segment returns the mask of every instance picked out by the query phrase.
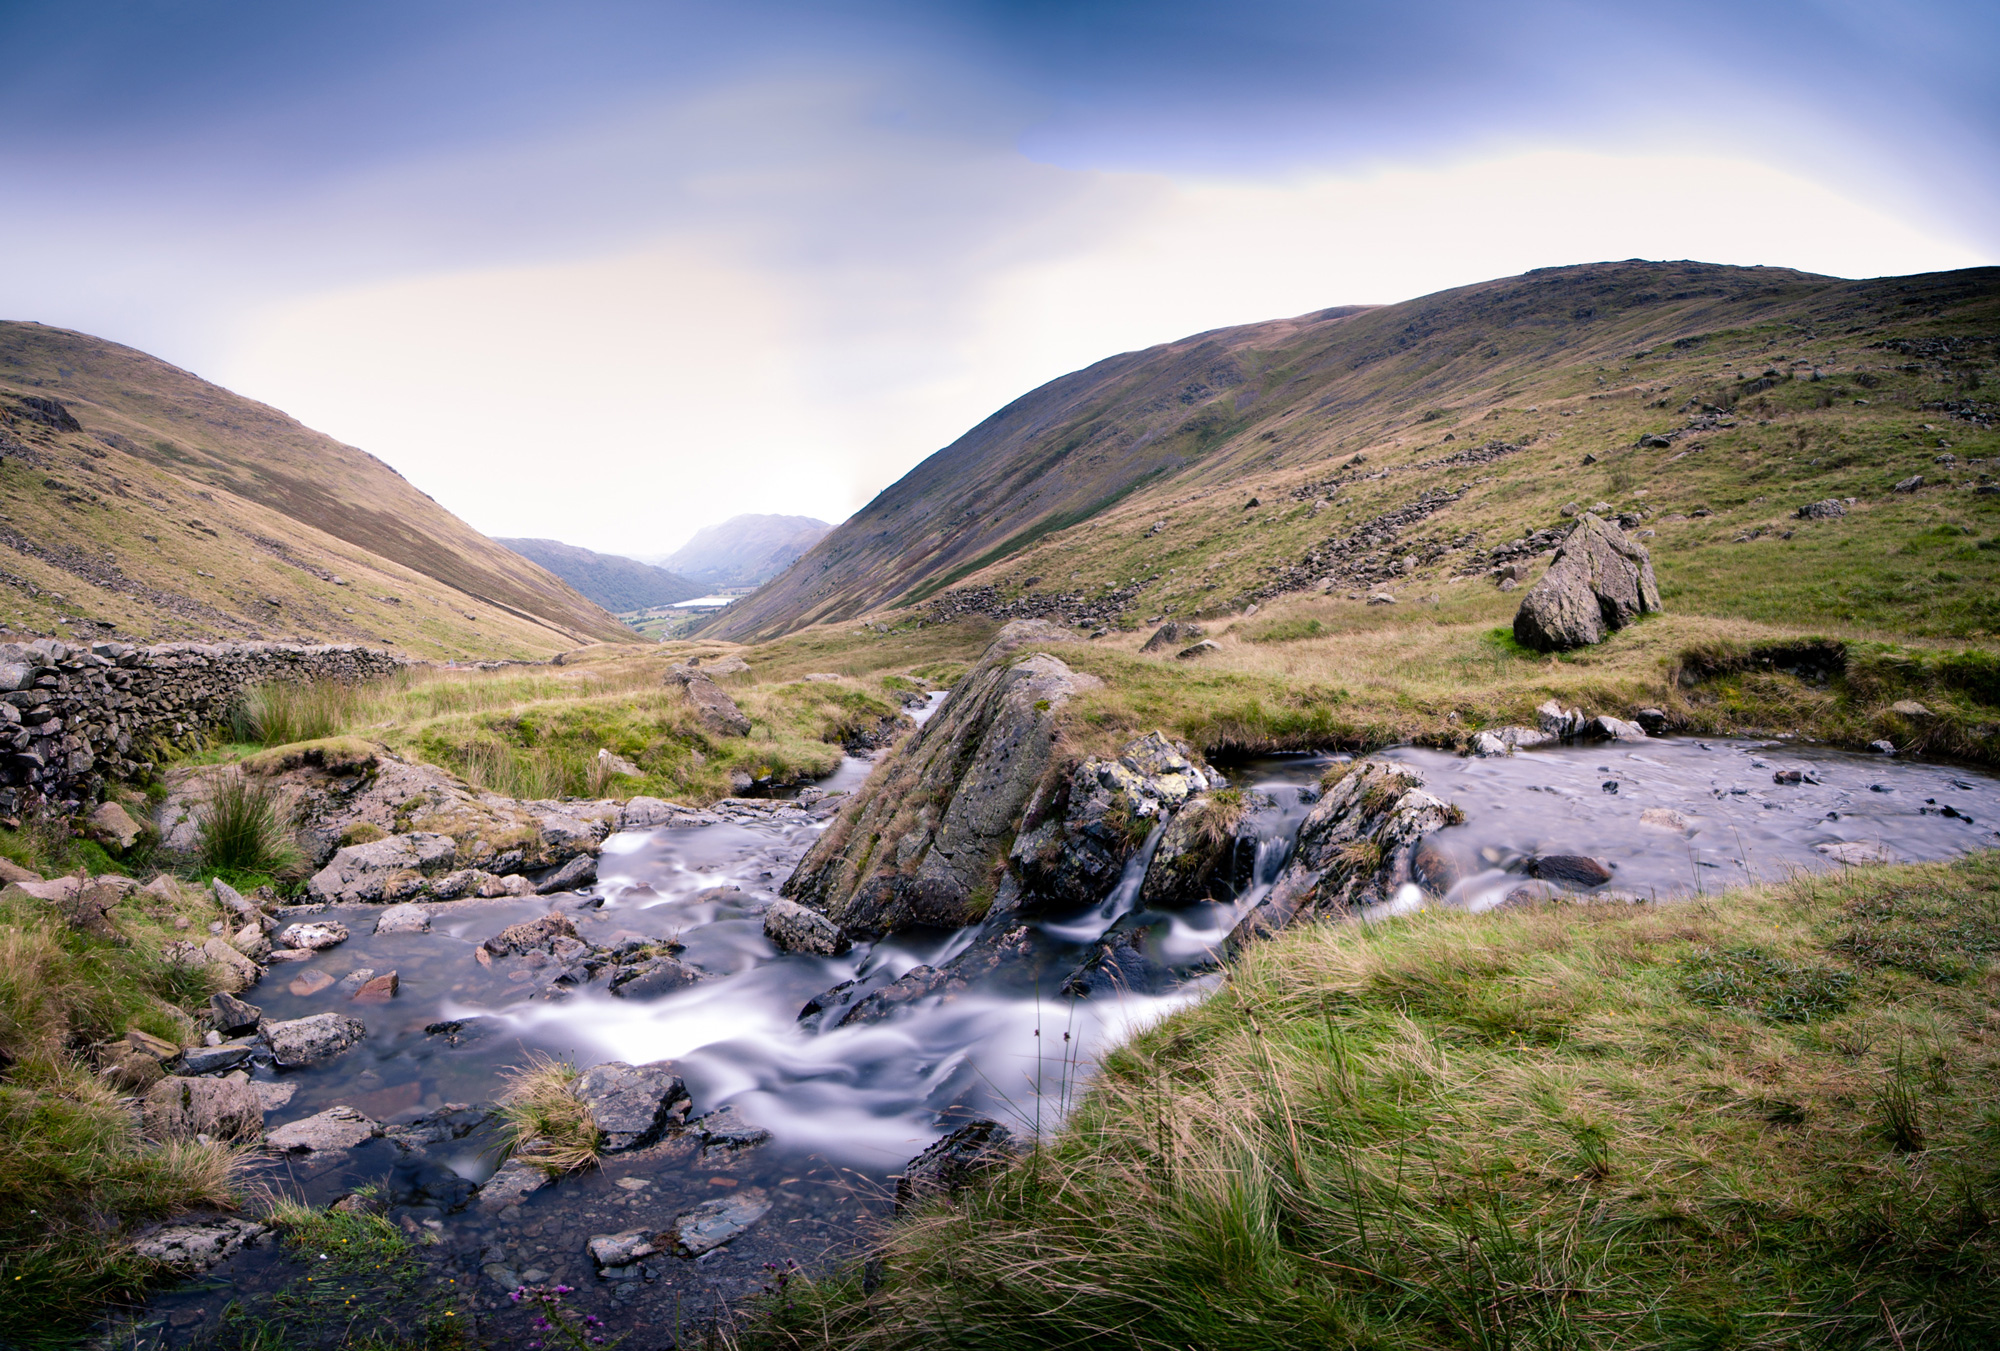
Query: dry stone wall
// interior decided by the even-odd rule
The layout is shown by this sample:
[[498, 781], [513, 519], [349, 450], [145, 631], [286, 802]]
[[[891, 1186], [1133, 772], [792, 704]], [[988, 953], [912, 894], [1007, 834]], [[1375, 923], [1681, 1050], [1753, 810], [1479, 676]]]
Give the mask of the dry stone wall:
[[407, 659], [386, 651], [343, 645], [291, 645], [270, 643], [174, 644], [141, 648], [111, 641], [85, 646], [46, 639], [28, 643], [0, 644], [0, 812], [11, 815], [49, 805], [72, 811], [100, 794], [107, 779], [129, 776], [143, 770], [150, 746], [221, 728], [247, 688], [268, 683], [321, 680], [358, 681], [384, 676], [407, 664]]

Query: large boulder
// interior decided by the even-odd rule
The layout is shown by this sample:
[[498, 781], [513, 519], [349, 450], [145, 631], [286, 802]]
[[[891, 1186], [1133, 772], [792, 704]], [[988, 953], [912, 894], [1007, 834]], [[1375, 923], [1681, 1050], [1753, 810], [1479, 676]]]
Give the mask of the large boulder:
[[916, 925], [957, 928], [983, 917], [994, 906], [994, 865], [1004, 856], [1020, 814], [1051, 768], [1061, 707], [1075, 695], [1101, 683], [1038, 648], [1079, 640], [1079, 635], [1043, 621], [1016, 621], [1003, 628], [982, 658], [914, 737], [908, 737], [813, 847], [783, 887], [784, 896], [822, 913], [851, 938], [870, 939]]
[[1647, 549], [1629, 538], [1619, 527], [1587, 512], [1557, 553], [1548, 571], [1525, 595], [1514, 622], [1514, 637], [1521, 645], [1539, 651], [1559, 651], [1601, 642], [1609, 632], [1624, 627], [1642, 614], [1661, 610], [1660, 596]]
[[1413, 767], [1385, 760], [1368, 759], [1355, 762], [1338, 782], [1330, 786], [1301, 825], [1292, 857], [1266, 897], [1240, 920], [1230, 939], [1232, 946], [1272, 933], [1305, 916], [1346, 914], [1361, 907], [1392, 900], [1406, 884], [1422, 892], [1424, 879], [1414, 868], [1418, 845], [1426, 836], [1460, 819], [1450, 806], [1425, 790], [1423, 775]]
[[746, 736], [751, 729], [751, 722], [730, 696], [703, 672], [687, 667], [678, 666], [668, 669], [666, 684], [679, 686], [685, 693], [704, 727], [716, 736]]

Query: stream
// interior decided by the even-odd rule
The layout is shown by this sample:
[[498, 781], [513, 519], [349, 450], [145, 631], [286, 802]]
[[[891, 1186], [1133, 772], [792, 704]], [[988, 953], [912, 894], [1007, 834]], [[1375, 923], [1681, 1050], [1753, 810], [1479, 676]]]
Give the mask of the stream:
[[[748, 1148], [703, 1147], [692, 1131], [535, 1193], [499, 1217], [464, 1203], [495, 1166], [490, 1125], [413, 1159], [388, 1141], [266, 1164], [265, 1184], [322, 1204], [365, 1182], [384, 1186], [390, 1218], [427, 1245], [422, 1274], [375, 1308], [432, 1309], [445, 1300], [492, 1345], [527, 1345], [528, 1319], [506, 1305], [510, 1283], [562, 1280], [617, 1330], [644, 1330], [632, 1345], [667, 1345], [795, 1263], [810, 1267], [859, 1250], [907, 1160], [960, 1123], [988, 1116], [1029, 1137], [1058, 1123], [1102, 1051], [1212, 988], [1221, 941], [1278, 876], [1331, 757], [1291, 756], [1229, 766], [1229, 779], [1256, 803], [1234, 864], [1235, 896], [1162, 913], [1133, 913], [1151, 840], [1105, 900], [1083, 912], [1033, 922], [1032, 956], [955, 995], [919, 1001], [874, 1024], [824, 1027], [799, 1015], [810, 999], [847, 980], [873, 986], [964, 950], [974, 933], [905, 934], [832, 958], [779, 952], [763, 936], [760, 914], [825, 823], [799, 810], [610, 837], [591, 894], [450, 904], [430, 933], [373, 933], [380, 907], [331, 908], [354, 936], [302, 966], [277, 967], [250, 995], [274, 1021], [337, 1009], [368, 1024], [365, 1042], [319, 1067], [255, 1074], [288, 1099], [267, 1114], [270, 1128], [341, 1103], [392, 1125], [450, 1105], [491, 1103], [503, 1072], [537, 1051], [585, 1065], [670, 1059], [689, 1087], [695, 1117], [728, 1104], [771, 1138]], [[1523, 861], [1539, 853], [1591, 854], [1614, 871], [1606, 891], [1661, 901], [1840, 863], [1842, 847], [1901, 861], [1944, 858], [2000, 844], [2000, 780], [1983, 771], [1771, 741], [1667, 739], [1534, 750], [1487, 761], [1404, 747], [1383, 754], [1423, 770], [1429, 791], [1463, 808], [1467, 820], [1432, 837], [1458, 868], [1445, 904], [1478, 910], [1503, 903], [1523, 885]], [[617, 998], [597, 982], [554, 998], [504, 961], [482, 966], [473, 951], [505, 926], [549, 912], [553, 901], [591, 945], [676, 937], [702, 982], [651, 1000]], [[230, 1300], [281, 1302], [300, 1265], [267, 1244], [153, 1301], [131, 1338], [134, 1345], [182, 1346], [215, 1340]], [[757, 1189], [773, 1206], [747, 1233], [697, 1260], [653, 1257], [628, 1280], [599, 1280], [584, 1246], [592, 1235], [667, 1224], [690, 1205]], [[1072, 969], [1112, 926], [1146, 928], [1149, 957], [1170, 976], [1162, 987], [1068, 996], [1048, 974]], [[399, 973], [399, 997], [374, 1007], [348, 1005], [338, 988], [293, 993], [307, 966], [337, 979], [362, 968]], [[822, 789], [850, 791], [870, 767], [852, 758]], [[1378, 909], [1390, 912], [1420, 903], [1409, 894]]]

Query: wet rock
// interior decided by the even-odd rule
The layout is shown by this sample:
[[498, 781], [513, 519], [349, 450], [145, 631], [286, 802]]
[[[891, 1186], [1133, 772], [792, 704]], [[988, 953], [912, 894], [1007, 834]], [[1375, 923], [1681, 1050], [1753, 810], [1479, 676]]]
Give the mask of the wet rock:
[[537, 894], [546, 895], [576, 890], [594, 883], [597, 877], [598, 860], [591, 855], [578, 855], [567, 862], [538, 884], [535, 889]]
[[387, 1003], [396, 997], [399, 989], [399, 977], [397, 972], [392, 971], [372, 977], [361, 985], [351, 997], [351, 1002], [362, 1005]]
[[[948, 1002], [975, 982], [1029, 958], [1034, 952], [1033, 932], [1023, 924], [990, 929], [941, 969], [924, 964], [912, 968], [901, 977], [852, 1001], [835, 1025], [842, 1027], [864, 1025], [884, 1020], [903, 1008], [932, 996]], [[832, 1008], [843, 1002], [830, 990], [820, 998]]]
[[135, 1237], [131, 1247], [134, 1255], [148, 1261], [156, 1262], [183, 1275], [192, 1275], [207, 1271], [247, 1246], [253, 1246], [271, 1232], [267, 1225], [232, 1217], [226, 1217], [192, 1223], [173, 1224], [146, 1231]]
[[286, 964], [310, 961], [319, 954], [312, 949], [294, 948], [275, 948], [267, 955], [266, 962], [273, 964]]
[[388, 903], [413, 899], [429, 893], [427, 876], [449, 871], [459, 854], [452, 836], [436, 833], [412, 832], [339, 849], [319, 872], [308, 879], [307, 892], [313, 901], [330, 904]]
[[614, 1060], [589, 1068], [575, 1084], [575, 1096], [589, 1107], [601, 1133], [604, 1153], [618, 1153], [646, 1147], [682, 1121], [691, 1103], [685, 1084], [667, 1060], [636, 1066]]
[[338, 984], [340, 993], [351, 999], [358, 990], [376, 976], [376, 971], [370, 967], [360, 967], [349, 972], [341, 978]]
[[335, 1013], [327, 1012], [296, 1019], [265, 1024], [264, 1033], [278, 1065], [288, 1068], [310, 1065], [338, 1056], [366, 1037], [366, 1027], [357, 1020]]
[[822, 913], [853, 939], [871, 939], [918, 924], [953, 929], [984, 917], [993, 893], [993, 869], [1014, 834], [1015, 822], [1050, 766], [1061, 708], [1074, 694], [1101, 683], [1044, 652], [1021, 652], [1026, 647], [1078, 640], [1075, 634], [1038, 621], [1017, 621], [1004, 627], [981, 659], [922, 728], [899, 746], [868, 790], [823, 833], [782, 888], [784, 896]]
[[349, 1149], [381, 1135], [384, 1131], [381, 1125], [347, 1105], [337, 1105], [317, 1114], [277, 1128], [266, 1135], [266, 1145], [276, 1151], [292, 1153], [310, 1153]]
[[199, 1134], [222, 1140], [255, 1140], [263, 1136], [263, 1106], [257, 1095], [250, 1089], [248, 1076], [240, 1071], [222, 1078], [168, 1077], [151, 1087], [142, 1106], [146, 1134], [157, 1141], [188, 1140]]
[[1412, 879], [1426, 892], [1433, 896], [1444, 897], [1461, 879], [1461, 871], [1456, 861], [1433, 840], [1427, 838], [1420, 841], [1412, 853], [1410, 866]]
[[1587, 735], [1593, 738], [1620, 741], [1643, 741], [1647, 739], [1647, 733], [1641, 724], [1601, 715], [1589, 720], [1585, 730]]
[[689, 1128], [699, 1134], [705, 1146], [704, 1156], [750, 1148], [767, 1142], [773, 1138], [770, 1131], [748, 1121], [734, 1105], [726, 1105], [689, 1123]]
[[253, 1079], [249, 1086], [257, 1096], [266, 1114], [286, 1107], [298, 1090], [297, 1082], [280, 1082]]
[[348, 940], [350, 932], [345, 925], [336, 921], [317, 921], [289, 925], [278, 935], [284, 947], [317, 951], [328, 949]]
[[214, 1046], [190, 1047], [184, 1051], [179, 1068], [179, 1073], [190, 1076], [210, 1075], [235, 1068], [246, 1063], [263, 1043], [258, 1038], [245, 1038]]
[[1204, 639], [1175, 652], [1175, 659], [1181, 661], [1197, 660], [1221, 651], [1220, 644], [1213, 640]]
[[1561, 547], [1546, 574], [1526, 593], [1513, 625], [1516, 641], [1536, 651], [1558, 651], [1596, 643], [1641, 615], [1662, 608], [1648, 552], [1617, 527], [1588, 512]]
[[1540, 880], [1584, 887], [1596, 887], [1610, 881], [1613, 875], [1609, 866], [1600, 860], [1586, 856], [1566, 854], [1540, 856], [1530, 859], [1527, 866], [1530, 875]]
[[256, 984], [262, 978], [262, 968], [220, 936], [214, 936], [205, 941], [200, 949], [223, 989], [230, 992], [239, 992]]
[[503, 1029], [505, 1025], [500, 1019], [489, 1017], [472, 1017], [463, 1019], [442, 1020], [428, 1024], [424, 1030], [427, 1035], [442, 1038], [448, 1045], [457, 1046], [481, 1039]]
[[1845, 516], [1847, 512], [1847, 505], [1842, 499], [1828, 498], [1805, 504], [1797, 508], [1795, 514], [1798, 519], [1832, 519]]
[[1549, 700], [1537, 708], [1539, 730], [1550, 738], [1566, 741], [1580, 737], [1589, 721], [1578, 709], [1565, 710], [1554, 700]]
[[534, 952], [552, 952], [556, 942], [561, 939], [580, 941], [573, 922], [565, 915], [553, 911], [536, 919], [510, 925], [482, 944], [482, 949], [495, 958]]
[[1509, 755], [1516, 751], [1550, 743], [1558, 739], [1545, 731], [1518, 726], [1508, 726], [1497, 729], [1481, 731], [1473, 737], [1472, 754], [1481, 758]]
[[1154, 653], [1183, 644], [1190, 644], [1205, 637], [1203, 626], [1190, 622], [1168, 621], [1154, 632], [1140, 649], [1141, 653]]
[[1647, 708], [1636, 711], [1633, 720], [1637, 723], [1650, 735], [1656, 737], [1664, 735], [1668, 729], [1669, 720], [1665, 712], [1656, 708]]
[[1689, 822], [1681, 812], [1670, 808], [1656, 807], [1643, 810], [1640, 816], [1641, 824], [1653, 828], [1678, 832], [1685, 834], [1689, 829]]
[[89, 837], [113, 853], [122, 854], [136, 845], [143, 836], [145, 828], [116, 802], [106, 801], [93, 810], [86, 819], [85, 832]]
[[549, 1185], [552, 1179], [541, 1169], [517, 1159], [510, 1159], [481, 1186], [478, 1197], [478, 1204], [481, 1210], [490, 1212], [499, 1211], [517, 1204], [527, 1196]]
[[764, 1190], [752, 1187], [731, 1196], [707, 1203], [677, 1217], [667, 1233], [675, 1252], [686, 1257], [698, 1257], [738, 1237], [770, 1211], [771, 1207]]
[[620, 967], [614, 973], [609, 985], [611, 994], [625, 999], [644, 999], [662, 996], [692, 986], [705, 978], [704, 973], [670, 956], [654, 956], [638, 964]]
[[763, 919], [763, 933], [774, 945], [783, 950], [825, 956], [836, 956], [846, 953], [851, 945], [846, 936], [823, 914], [780, 897], [766, 909]]
[[669, 668], [665, 682], [683, 689], [702, 723], [711, 733], [720, 736], [747, 736], [751, 728], [750, 722], [727, 693], [701, 672], [683, 667]]
[[1117, 760], [1085, 759], [1049, 790], [1038, 790], [1025, 807], [1021, 830], [1009, 855], [1022, 888], [1020, 909], [1034, 911], [1088, 905], [1100, 899], [1115, 885], [1127, 862], [1149, 835], [1153, 824], [1163, 822], [1191, 796], [1207, 790], [1212, 778], [1183, 751], [1156, 731], [1126, 744]]
[[1160, 995], [1176, 982], [1176, 971], [1151, 957], [1151, 929], [1135, 925], [1113, 930], [1093, 945], [1084, 961], [1068, 975], [1059, 987], [1062, 993], [1073, 998], [1129, 994]]
[[1266, 897], [1239, 921], [1228, 940], [1232, 948], [1278, 930], [1302, 916], [1343, 914], [1391, 899], [1404, 885], [1414, 885], [1411, 857], [1419, 839], [1450, 824], [1456, 815], [1447, 804], [1425, 791], [1423, 775], [1414, 768], [1391, 761], [1366, 759], [1355, 762], [1325, 793], [1302, 823], [1292, 857]]
[[1896, 860], [1891, 850], [1878, 843], [1854, 842], [1819, 843], [1814, 849], [1832, 861], [1846, 866], [1863, 866], [1889, 864]]
[[423, 1149], [462, 1139], [494, 1120], [494, 1112], [461, 1103], [447, 1103], [419, 1114], [406, 1121], [393, 1120], [385, 1126], [383, 1136], [405, 1150]]
[[1877, 740], [1869, 742], [1868, 749], [1873, 752], [1887, 755], [1896, 753], [1896, 748], [1893, 743], [1887, 740]]
[[316, 970], [303, 971], [288, 983], [287, 988], [292, 995], [299, 997], [308, 997], [330, 988], [336, 983], [334, 977], [322, 971]]
[[430, 931], [431, 915], [429, 907], [421, 904], [405, 904], [388, 907], [378, 917], [373, 931], [378, 934], [407, 933], [424, 933]]
[[1168, 823], [1150, 861], [1139, 895], [1142, 906], [1182, 905], [1228, 890], [1227, 866], [1238, 847], [1246, 813], [1242, 801], [1205, 795], [1193, 799]]
[[587, 1244], [587, 1251], [598, 1268], [614, 1268], [625, 1267], [661, 1251], [651, 1230], [635, 1229], [616, 1234], [591, 1236]]
[[1006, 1127], [988, 1119], [967, 1123], [925, 1149], [905, 1166], [896, 1187], [895, 1210], [899, 1214], [931, 1197], [953, 1196], [983, 1173], [1009, 1164], [1015, 1153], [1013, 1137]]

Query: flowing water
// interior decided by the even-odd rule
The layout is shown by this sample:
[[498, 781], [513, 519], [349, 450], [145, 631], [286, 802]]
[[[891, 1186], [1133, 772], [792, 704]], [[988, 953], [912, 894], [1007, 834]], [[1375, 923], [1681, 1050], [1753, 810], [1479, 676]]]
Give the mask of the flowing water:
[[[689, 1281], [720, 1302], [755, 1288], [741, 1259], [809, 1260], [852, 1243], [861, 1217], [883, 1211], [883, 1180], [960, 1120], [989, 1115], [1026, 1134], [1054, 1125], [1104, 1049], [1210, 988], [1223, 938], [1279, 875], [1329, 759], [1301, 755], [1235, 766], [1229, 776], [1257, 804], [1230, 867], [1235, 895], [1158, 914], [1135, 908], [1157, 830], [1107, 898], [1084, 912], [1034, 921], [1030, 956], [953, 995], [922, 1000], [879, 1022], [844, 1028], [799, 1018], [807, 1001], [847, 980], [873, 986], [963, 951], [973, 932], [902, 935], [832, 959], [777, 951], [762, 936], [760, 913], [824, 824], [796, 810], [718, 824], [613, 835], [604, 845], [595, 894], [554, 898], [592, 945], [676, 936], [707, 980], [659, 999], [623, 1000], [595, 984], [555, 998], [507, 961], [482, 966], [474, 949], [505, 926], [547, 912], [549, 898], [454, 904], [431, 933], [373, 934], [376, 907], [333, 908], [355, 936], [309, 965], [337, 978], [360, 968], [399, 972], [401, 995], [386, 1005], [357, 1008], [332, 991], [291, 994], [300, 967], [277, 968], [253, 994], [271, 1020], [339, 1008], [368, 1023], [368, 1040], [328, 1064], [282, 1075], [292, 1094], [271, 1125], [342, 1103], [387, 1121], [450, 1103], [490, 1103], [505, 1069], [538, 1050], [583, 1064], [673, 1059], [701, 1114], [729, 1103], [775, 1138], [726, 1161], [683, 1147], [660, 1150], [535, 1195], [508, 1226], [418, 1195], [403, 1207], [455, 1252], [466, 1285], [502, 1283], [535, 1268], [597, 1290], [581, 1248], [589, 1233], [669, 1221], [672, 1209], [746, 1183], [769, 1189], [779, 1204], [752, 1234], [696, 1264], [666, 1261], [651, 1297], [694, 1310]], [[2000, 781], [1983, 772], [1784, 743], [1674, 739], [1541, 750], [1483, 761], [1406, 748], [1386, 753], [1423, 770], [1429, 790], [1463, 808], [1466, 821], [1433, 837], [1459, 867], [1446, 904], [1483, 910], [1519, 889], [1526, 858], [1554, 853], [1589, 854], [1611, 865], [1617, 892], [1660, 900], [1836, 864], [1820, 846], [1877, 846], [1896, 860], [1937, 859], [2000, 844]], [[1156, 979], [1145, 992], [1099, 987], [1087, 999], [1064, 995], [1060, 984], [1110, 931], [1142, 931]], [[318, 1200], [397, 1166], [392, 1147], [379, 1141], [318, 1175], [289, 1162], [279, 1172]], [[475, 1183], [493, 1168], [490, 1135], [476, 1135], [441, 1161]], [[825, 788], [857, 786], [870, 766], [851, 759]], [[245, 1275], [274, 1259], [245, 1255], [220, 1271]], [[598, 1293], [636, 1308], [625, 1289]], [[426, 1030], [456, 1020], [456, 1037]]]

